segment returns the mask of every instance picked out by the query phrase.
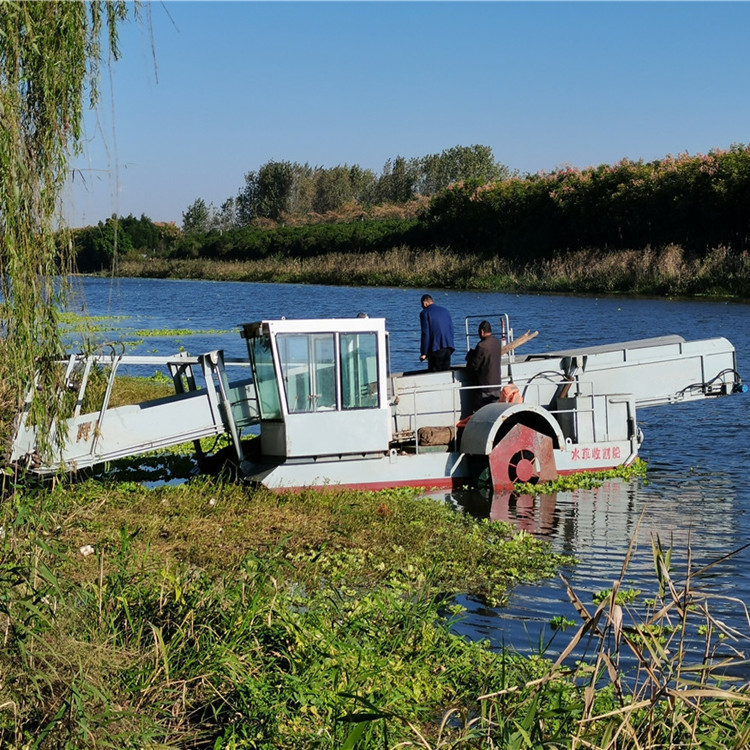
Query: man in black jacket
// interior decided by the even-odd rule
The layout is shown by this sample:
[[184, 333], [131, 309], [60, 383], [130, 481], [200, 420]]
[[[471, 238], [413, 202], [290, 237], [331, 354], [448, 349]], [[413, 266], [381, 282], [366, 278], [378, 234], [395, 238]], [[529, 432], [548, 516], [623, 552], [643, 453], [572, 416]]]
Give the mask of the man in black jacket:
[[475, 373], [477, 384], [484, 387], [476, 391], [475, 402], [477, 410], [484, 405], [498, 400], [501, 389], [501, 361], [502, 347], [501, 342], [492, 335], [491, 324], [484, 319], [479, 325], [478, 330], [480, 340], [475, 348], [470, 350], [466, 355], [467, 367]]

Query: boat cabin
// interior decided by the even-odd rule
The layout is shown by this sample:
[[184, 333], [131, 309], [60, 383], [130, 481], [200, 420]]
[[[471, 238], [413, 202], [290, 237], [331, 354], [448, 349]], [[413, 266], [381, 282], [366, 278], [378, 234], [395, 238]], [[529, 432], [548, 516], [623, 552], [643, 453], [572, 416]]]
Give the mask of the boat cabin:
[[241, 334], [246, 340], [256, 389], [261, 427], [261, 451], [264, 456], [283, 458], [380, 454], [388, 450], [392, 431], [387, 389], [388, 380], [387, 343], [384, 319], [368, 318], [297, 320], [273, 320], [242, 325]]

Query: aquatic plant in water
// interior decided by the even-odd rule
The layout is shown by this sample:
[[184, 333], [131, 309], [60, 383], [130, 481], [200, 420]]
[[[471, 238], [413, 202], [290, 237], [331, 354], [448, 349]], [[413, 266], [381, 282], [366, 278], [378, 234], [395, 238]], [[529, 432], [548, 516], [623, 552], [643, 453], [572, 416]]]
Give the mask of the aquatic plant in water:
[[560, 476], [555, 481], [535, 484], [529, 483], [516, 483], [513, 491], [517, 494], [537, 495], [542, 494], [552, 494], [556, 492], [572, 491], [578, 489], [590, 489], [598, 487], [606, 480], [614, 478], [619, 478], [627, 481], [637, 477], [645, 477], [647, 472], [647, 463], [639, 458], [629, 465], [601, 471], [581, 472]]

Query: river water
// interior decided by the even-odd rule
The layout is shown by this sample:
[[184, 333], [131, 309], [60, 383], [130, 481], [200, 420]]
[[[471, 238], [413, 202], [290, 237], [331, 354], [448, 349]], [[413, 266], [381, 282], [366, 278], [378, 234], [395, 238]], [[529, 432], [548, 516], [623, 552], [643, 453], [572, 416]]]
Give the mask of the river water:
[[[693, 571], [740, 549], [694, 582], [716, 599], [710, 611], [743, 633], [750, 633], [743, 602], [750, 600], [750, 549], [741, 549], [750, 542], [750, 493], [746, 473], [750, 467], [750, 394], [686, 404], [639, 410], [637, 417], [645, 437], [640, 456], [649, 463], [647, 480], [611, 481], [596, 489], [567, 492], [544, 498], [497, 499], [481, 511], [493, 518], [506, 519], [577, 558], [579, 564], [562, 572], [583, 602], [593, 610], [592, 597], [619, 577], [631, 541], [635, 542], [623, 585], [651, 596], [656, 588], [651, 543], [658, 535], [663, 547], [673, 546], [672, 566], [676, 577], [685, 570], [689, 548]], [[265, 318], [348, 317], [364, 311], [371, 317], [386, 317], [391, 337], [391, 366], [394, 371], [419, 369], [419, 321], [421, 289], [332, 287], [224, 282], [81, 278], [81, 293], [71, 306], [72, 311], [110, 317], [104, 325], [113, 329], [109, 335], [130, 343], [129, 352], [171, 355], [182, 348], [193, 355], [222, 347], [228, 357], [247, 355], [237, 325]], [[724, 302], [527, 295], [429, 290], [434, 299], [452, 312], [456, 335], [455, 363], [463, 360], [465, 316], [508, 314], [517, 337], [526, 330], [538, 330], [538, 337], [524, 347], [524, 352], [551, 350], [677, 333], [689, 340], [725, 336], [737, 347], [739, 373], [750, 381], [750, 318], [748, 305]], [[578, 619], [558, 578], [516, 589], [507, 608], [497, 609], [466, 596], [458, 599], [468, 612], [458, 629], [471, 637], [488, 639], [493, 646], [512, 645], [520, 651], [535, 651], [551, 637], [550, 619], [555, 615]], [[741, 637], [730, 645], [750, 657], [750, 640]], [[566, 643], [564, 633], [554, 637], [549, 654]], [[455, 504], [472, 504], [476, 498], [446, 497]]]

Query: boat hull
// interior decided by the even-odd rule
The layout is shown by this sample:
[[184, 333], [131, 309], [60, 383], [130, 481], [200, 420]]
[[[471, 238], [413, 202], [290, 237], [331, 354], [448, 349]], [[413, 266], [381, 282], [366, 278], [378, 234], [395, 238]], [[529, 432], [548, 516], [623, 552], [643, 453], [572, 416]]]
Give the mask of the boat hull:
[[[384, 455], [344, 460], [338, 457], [305, 462], [243, 462], [241, 468], [244, 480], [278, 491], [328, 487], [338, 487], [373, 491], [394, 487], [420, 487], [426, 489], [458, 489], [475, 486], [488, 466], [488, 457], [468, 455], [452, 451], [439, 452], [401, 453], [393, 451]], [[628, 441], [567, 446], [561, 450], [552, 450], [555, 473], [559, 475], [610, 470], [632, 464], [638, 456], [637, 447]], [[494, 490], [511, 489], [513, 484], [494, 482]]]

